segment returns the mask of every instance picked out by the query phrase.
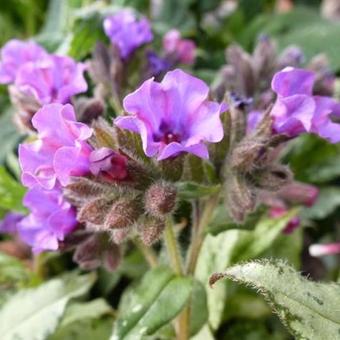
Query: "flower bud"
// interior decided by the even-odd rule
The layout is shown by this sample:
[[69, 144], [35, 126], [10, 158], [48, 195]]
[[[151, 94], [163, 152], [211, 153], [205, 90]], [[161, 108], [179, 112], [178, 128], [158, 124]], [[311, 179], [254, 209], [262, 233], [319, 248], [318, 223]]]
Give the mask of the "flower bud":
[[122, 229], [114, 229], [110, 230], [110, 234], [113, 242], [118, 245], [122, 244], [125, 241], [129, 238], [130, 234], [130, 228], [124, 228]]
[[149, 217], [148, 217], [146, 218], [145, 218], [142, 224], [138, 227], [138, 231], [141, 239], [143, 243], [147, 246], [151, 246], [155, 243], [160, 240], [161, 237], [165, 227], [165, 223], [164, 220], [157, 219]]
[[222, 101], [226, 93], [227, 92], [231, 92], [237, 90], [234, 88], [236, 81], [236, 76], [234, 67], [230, 65], [225, 65], [219, 72], [213, 84], [212, 85], [212, 89], [211, 91], [214, 98], [216, 101], [220, 102]]
[[126, 157], [123, 156], [109, 148], [103, 147], [91, 152], [89, 159], [90, 163], [90, 170], [92, 174], [105, 180], [109, 182], [123, 180], [127, 177], [127, 166], [126, 168], [127, 161]]
[[113, 149], [117, 149], [118, 148], [118, 144], [116, 140], [115, 130], [107, 123], [107, 121], [100, 117], [99, 119], [98, 119], [92, 123], [92, 127], [94, 132], [95, 146], [98, 148], [105, 147]]
[[161, 181], [163, 182], [157, 182], [151, 185], [148, 189], [145, 194], [145, 208], [148, 213], [155, 217], [161, 218], [165, 215], [170, 213], [174, 210], [176, 203], [176, 196], [177, 192], [175, 186], [170, 183]]
[[126, 228], [132, 225], [138, 218], [142, 213], [141, 203], [138, 198], [133, 199], [124, 197], [119, 199], [112, 204], [111, 208], [106, 216], [104, 224], [106, 228], [111, 229], [117, 229]]
[[[298, 216], [294, 216], [296, 217], [291, 218], [284, 228], [283, 233], [287, 234], [291, 234], [295, 229], [299, 227], [301, 222], [299, 217]], [[269, 216], [275, 218], [281, 217], [282, 216], [287, 213], [287, 209], [282, 207], [272, 207], [269, 211]]]
[[88, 124], [102, 115], [104, 111], [104, 103], [101, 99], [93, 98], [82, 97], [77, 99], [76, 99], [74, 104], [75, 110], [77, 116], [77, 120], [83, 123]]
[[309, 247], [309, 254], [312, 256], [317, 257], [327, 255], [339, 254], [340, 252], [340, 243], [331, 243], [327, 244], [314, 244]]
[[74, 261], [79, 264], [80, 267], [85, 270], [93, 270], [103, 265], [105, 269], [109, 271], [114, 271], [120, 263], [121, 257], [120, 250], [118, 246], [108, 240], [108, 235], [101, 233], [96, 233], [89, 237], [76, 248], [73, 258]]
[[242, 222], [247, 214], [251, 212], [255, 209], [257, 201], [257, 190], [252, 186], [248, 182], [246, 178], [239, 175], [231, 175], [226, 184], [226, 199], [230, 216], [237, 222]]
[[163, 175], [166, 180], [173, 181], [178, 181], [181, 177], [183, 172], [184, 164], [184, 156], [183, 154], [171, 158], [165, 159], [159, 162], [162, 172]]
[[298, 47], [294, 45], [291, 45], [284, 49], [280, 56], [279, 55], [278, 63], [279, 69], [284, 69], [284, 68], [289, 66], [294, 67], [299, 67], [304, 62], [305, 58], [305, 57], [302, 50]]
[[272, 164], [266, 168], [256, 171], [253, 175], [254, 179], [255, 177], [256, 184], [259, 188], [271, 191], [277, 191], [292, 180], [293, 176], [289, 168], [283, 165], [277, 164]]
[[236, 76], [236, 86], [235, 91], [240, 94], [247, 97], [251, 97], [253, 95], [255, 87], [255, 82], [254, 73], [250, 56], [240, 47], [236, 45], [231, 45], [233, 46], [228, 47], [226, 51], [226, 57], [229, 63], [234, 67]]
[[97, 198], [93, 200], [86, 203], [80, 208], [78, 212], [77, 219], [79, 222], [84, 223], [89, 222], [98, 225], [104, 223], [105, 216], [108, 212], [110, 208], [111, 204], [111, 201], [106, 199], [107, 198]]
[[318, 198], [319, 193], [319, 189], [315, 186], [295, 181], [282, 187], [278, 193], [279, 197], [287, 201], [292, 203], [303, 204], [307, 206], [312, 206]]

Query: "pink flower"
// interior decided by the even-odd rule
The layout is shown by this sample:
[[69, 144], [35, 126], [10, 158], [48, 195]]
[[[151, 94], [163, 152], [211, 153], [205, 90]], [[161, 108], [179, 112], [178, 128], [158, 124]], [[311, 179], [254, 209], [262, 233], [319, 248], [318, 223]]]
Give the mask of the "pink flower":
[[85, 78], [84, 79], [85, 64], [75, 62], [72, 58], [60, 56], [52, 55], [43, 63], [39, 63], [29, 62], [22, 66], [18, 72], [15, 82], [15, 88], [25, 95], [32, 97], [41, 105], [53, 103], [58, 103], [65, 104], [70, 102], [70, 98], [75, 95], [87, 91], [87, 84]]
[[193, 41], [189, 39], [185, 39], [181, 38], [181, 33], [177, 30], [173, 29], [166, 33], [163, 39], [163, 47], [165, 52], [173, 56], [179, 62], [185, 64], [193, 64], [195, 60], [196, 54], [196, 46]]
[[[297, 216], [293, 217], [292, 217], [285, 227], [283, 231], [283, 233], [288, 234], [292, 233], [294, 230], [300, 226], [300, 218]], [[282, 216], [288, 212], [289, 211], [285, 208], [279, 207], [272, 207], [269, 211], [269, 216], [273, 218], [278, 218]]]
[[29, 62], [32, 62], [37, 65], [43, 64], [48, 57], [48, 53], [39, 45], [32, 41], [22, 41], [14, 39], [8, 42], [2, 47], [1, 51], [0, 74], [0, 83], [5, 84], [14, 83], [17, 74], [23, 66]]
[[19, 160], [22, 171], [22, 183], [26, 186], [30, 188], [38, 184], [46, 189], [51, 189], [55, 187], [58, 180], [63, 187], [68, 184], [71, 176], [80, 176], [89, 173], [89, 156], [92, 150], [91, 146], [85, 142], [92, 135], [92, 130], [86, 125], [76, 121], [74, 110], [70, 104], [65, 105], [57, 104], [51, 104], [43, 107], [33, 116], [32, 123], [38, 132], [38, 139], [31, 143], [27, 143], [19, 145]]
[[159, 161], [186, 152], [194, 154], [202, 158], [208, 159], [208, 149], [204, 142], [215, 143], [221, 141], [223, 137], [223, 129], [220, 117], [222, 106], [216, 102], [208, 101], [209, 87], [202, 81], [178, 69], [166, 74], [163, 80], [159, 83], [151, 79], [147, 80], [134, 92], [126, 97], [123, 102], [124, 108], [130, 115], [116, 118], [115, 123], [118, 127], [135, 132], [141, 135], [144, 152], [148, 157], [158, 156]]
[[327, 255], [338, 254], [340, 253], [340, 243], [331, 243], [327, 244], [314, 244], [309, 247], [309, 251], [310, 255], [315, 257]]

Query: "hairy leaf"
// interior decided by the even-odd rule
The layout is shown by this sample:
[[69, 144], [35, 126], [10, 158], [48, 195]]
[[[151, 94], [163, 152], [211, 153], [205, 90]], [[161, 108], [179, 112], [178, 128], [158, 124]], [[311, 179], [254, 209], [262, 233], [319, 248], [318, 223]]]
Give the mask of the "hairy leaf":
[[212, 285], [218, 280], [222, 278], [229, 278], [234, 281], [246, 284], [256, 289], [264, 296], [283, 323], [297, 339], [316, 339], [331, 340], [339, 338], [340, 330], [340, 313], [339, 309], [340, 299], [340, 285], [333, 283], [319, 283], [310, 281], [303, 277], [292, 268], [281, 261], [258, 261], [233, 266], [222, 273], [217, 273], [212, 276], [210, 281]]

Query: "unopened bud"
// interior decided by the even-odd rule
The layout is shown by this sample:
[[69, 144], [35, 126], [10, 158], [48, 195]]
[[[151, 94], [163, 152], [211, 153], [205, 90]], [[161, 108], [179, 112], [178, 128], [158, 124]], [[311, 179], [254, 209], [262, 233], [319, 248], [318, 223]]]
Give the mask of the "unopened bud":
[[76, 99], [74, 104], [75, 110], [77, 116], [77, 120], [86, 124], [90, 124], [91, 122], [99, 117], [103, 114], [104, 110], [104, 103], [101, 99], [93, 98], [82, 97], [77, 99]]
[[238, 222], [242, 222], [247, 214], [251, 212], [255, 209], [257, 201], [257, 190], [252, 186], [248, 182], [246, 178], [239, 175], [231, 175], [229, 179], [226, 184], [226, 193], [227, 197], [228, 209], [231, 216], [234, 220]]
[[236, 92], [244, 96], [249, 97], [253, 95], [255, 87], [255, 82], [254, 73], [252, 65], [251, 58], [242, 48], [236, 45], [231, 45], [226, 51], [226, 56], [229, 63], [234, 67], [236, 76], [236, 83], [237, 85], [235, 89]]
[[288, 184], [282, 187], [278, 193], [279, 197], [287, 201], [292, 203], [303, 204], [307, 206], [312, 206], [318, 198], [319, 193], [319, 189], [315, 186], [304, 183], [294, 181], [294, 182]]
[[104, 221], [105, 217], [109, 210], [111, 205], [111, 201], [106, 199], [107, 198], [97, 198], [93, 200], [86, 203], [79, 209], [78, 213], [77, 218], [79, 222], [84, 223], [89, 222], [98, 225], [102, 224]]
[[106, 216], [104, 224], [106, 228], [111, 229], [117, 229], [126, 228], [132, 225], [138, 218], [142, 213], [141, 203], [136, 199], [121, 198], [114, 202], [111, 208]]
[[159, 162], [162, 172], [163, 175], [166, 180], [173, 181], [178, 181], [181, 177], [183, 172], [184, 164], [184, 154], [183, 156], [182, 154], [177, 156], [166, 159]]
[[274, 164], [264, 169], [259, 170], [258, 175], [254, 172], [254, 176], [256, 184], [259, 188], [271, 191], [277, 191], [283, 187], [286, 184], [292, 181], [293, 176], [289, 168], [283, 165], [279, 164]]
[[155, 243], [160, 240], [161, 237], [164, 230], [165, 226], [164, 220], [163, 220], [152, 218], [147, 217], [142, 224], [138, 229], [140, 237], [143, 243], [148, 246], [152, 246]]
[[175, 187], [173, 184], [165, 182], [157, 182], [150, 186], [146, 192], [145, 197], [145, 205], [146, 211], [150, 213], [152, 216], [161, 218], [165, 215], [170, 213], [174, 210], [176, 203], [176, 196], [177, 192]]
[[108, 123], [107, 121], [100, 117], [95, 121], [92, 124], [92, 126], [94, 133], [95, 144], [97, 148], [105, 147], [113, 149], [117, 149], [118, 148], [118, 144], [116, 140], [115, 131]]
[[130, 228], [124, 228], [122, 229], [116, 229], [110, 230], [110, 233], [112, 241], [116, 244], [119, 245], [121, 244], [129, 238], [130, 234]]
[[212, 85], [212, 89], [211, 91], [213, 96], [216, 101], [221, 102], [225, 96], [226, 92], [231, 92], [236, 90], [234, 87], [236, 82], [235, 80], [236, 78], [235, 71], [234, 67], [230, 65], [225, 65], [219, 72], [217, 76]]
[[279, 57], [278, 62], [279, 69], [282, 69], [289, 66], [292, 67], [299, 67], [304, 62], [305, 58], [305, 57], [302, 50], [298, 46], [292, 45], [284, 49]]
[[113, 192], [114, 190], [113, 186], [97, 182], [84, 177], [78, 177], [76, 178], [72, 178], [72, 182], [64, 188], [63, 193], [67, 200], [71, 203], [76, 206], [80, 206], [89, 200], [91, 200], [99, 196], [104, 197], [102, 196], [108, 197], [113, 196]]
[[76, 249], [73, 256], [73, 260], [84, 270], [92, 270], [98, 268], [101, 264], [101, 245], [98, 241], [96, 235], [92, 235], [85, 241], [80, 244]]

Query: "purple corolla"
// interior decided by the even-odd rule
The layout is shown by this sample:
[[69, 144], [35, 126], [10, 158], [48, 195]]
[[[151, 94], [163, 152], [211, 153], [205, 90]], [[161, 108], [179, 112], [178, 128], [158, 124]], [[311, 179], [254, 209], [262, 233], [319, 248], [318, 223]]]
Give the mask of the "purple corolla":
[[140, 134], [145, 154], [150, 157], [157, 156], [159, 161], [167, 158], [176, 156], [181, 153], [188, 152], [205, 159], [209, 158], [206, 142], [213, 143], [221, 141], [223, 137], [223, 129], [220, 116], [223, 107], [219, 103], [208, 100], [209, 88], [203, 81], [177, 69], [166, 74], [161, 83], [157, 82], [152, 78], [146, 81], [134, 92], [128, 95], [124, 100], [124, 108], [130, 115], [119, 117], [115, 120], [115, 124], [120, 128], [129, 130]]

